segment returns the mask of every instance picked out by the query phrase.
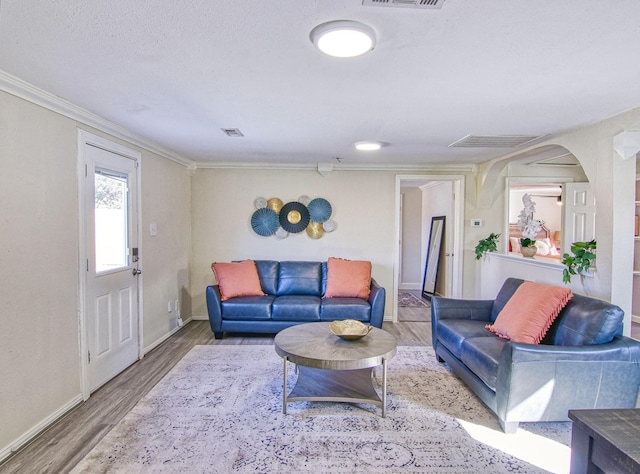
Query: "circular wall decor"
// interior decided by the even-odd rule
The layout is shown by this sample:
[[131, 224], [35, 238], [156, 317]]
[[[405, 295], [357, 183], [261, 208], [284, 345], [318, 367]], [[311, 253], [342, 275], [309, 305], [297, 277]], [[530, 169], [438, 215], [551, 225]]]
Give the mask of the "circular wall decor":
[[320, 198], [316, 198], [309, 202], [308, 207], [311, 219], [315, 222], [323, 223], [330, 218], [332, 212], [332, 208], [330, 203], [326, 199]]
[[267, 207], [267, 200], [263, 197], [259, 197], [255, 199], [254, 204], [257, 210], [258, 209]]
[[324, 230], [322, 224], [317, 222], [310, 222], [306, 229], [307, 234], [313, 239], [317, 239], [321, 238], [324, 234]]
[[335, 221], [334, 221], [330, 219], [322, 223], [322, 226], [325, 232], [331, 232], [336, 229], [335, 228], [336, 226]]
[[287, 231], [293, 233], [298, 233], [304, 230], [309, 223], [310, 217], [308, 209], [302, 204], [298, 202], [290, 202], [285, 204], [280, 211], [279, 218], [279, 224]]
[[251, 224], [253, 229], [258, 235], [265, 236], [273, 235], [279, 227], [278, 216], [272, 209], [266, 208], [260, 208], [254, 212], [251, 218]]
[[272, 210], [277, 214], [280, 212], [283, 205], [282, 201], [278, 198], [270, 198], [267, 202], [267, 207]]
[[306, 206], [308, 206], [308, 205], [310, 201], [311, 200], [309, 196], [305, 195], [301, 195], [298, 199], [299, 200], [297, 201]]
[[282, 239], [286, 238], [289, 234], [283, 227], [279, 226], [275, 233], [275, 235], [278, 239]]

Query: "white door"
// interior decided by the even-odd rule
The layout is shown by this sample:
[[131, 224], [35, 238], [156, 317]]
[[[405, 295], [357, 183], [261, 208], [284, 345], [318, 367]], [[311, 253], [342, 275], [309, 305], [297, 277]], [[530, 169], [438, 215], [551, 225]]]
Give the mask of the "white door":
[[578, 241], [582, 241], [586, 242], [595, 239], [595, 231], [596, 209], [595, 195], [592, 190], [589, 183], [566, 183], [564, 186], [564, 234], [562, 237], [562, 249], [561, 253], [570, 252], [571, 243]]
[[137, 161], [93, 144], [83, 143], [84, 178], [83, 182], [85, 243], [84, 328], [87, 353], [86, 358], [85, 387], [92, 392], [140, 358], [139, 343], [138, 269], [137, 194]]

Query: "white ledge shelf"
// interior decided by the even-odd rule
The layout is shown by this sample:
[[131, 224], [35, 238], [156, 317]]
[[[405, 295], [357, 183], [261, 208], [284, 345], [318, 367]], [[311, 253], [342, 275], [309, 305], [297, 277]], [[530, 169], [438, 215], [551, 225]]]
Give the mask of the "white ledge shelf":
[[558, 259], [553, 259], [540, 256], [530, 258], [526, 258], [519, 254], [515, 253], [503, 254], [495, 252], [485, 254], [492, 258], [496, 258], [522, 264], [554, 269], [563, 269], [564, 267]]

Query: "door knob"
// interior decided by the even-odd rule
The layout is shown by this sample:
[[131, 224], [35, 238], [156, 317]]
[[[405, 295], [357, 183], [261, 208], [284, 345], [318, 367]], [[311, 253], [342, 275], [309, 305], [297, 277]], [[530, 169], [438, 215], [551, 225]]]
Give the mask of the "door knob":
[[134, 276], [138, 275], [142, 273], [140, 269], [133, 268], [132, 272]]

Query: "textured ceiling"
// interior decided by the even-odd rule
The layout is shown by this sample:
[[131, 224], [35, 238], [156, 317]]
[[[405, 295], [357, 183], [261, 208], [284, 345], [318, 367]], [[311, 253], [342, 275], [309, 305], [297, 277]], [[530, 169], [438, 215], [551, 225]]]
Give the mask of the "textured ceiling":
[[[469, 163], [483, 161], [514, 150], [501, 148], [448, 148], [451, 143], [467, 135], [550, 135], [604, 119], [640, 105], [640, 1], [546, 0], [446, 0], [440, 11], [363, 6], [361, 0], [133, 0], [0, 0], [0, 69], [103, 117], [196, 162], [246, 162], [301, 163], [333, 162], [337, 156], [345, 163]], [[319, 23], [336, 19], [353, 19], [369, 24], [377, 33], [377, 46], [371, 54], [352, 60], [327, 58], [314, 50], [308, 32]], [[377, 153], [356, 152], [351, 145], [359, 140], [378, 140], [389, 144]], [[239, 128], [245, 137], [229, 139], [220, 128]]]

